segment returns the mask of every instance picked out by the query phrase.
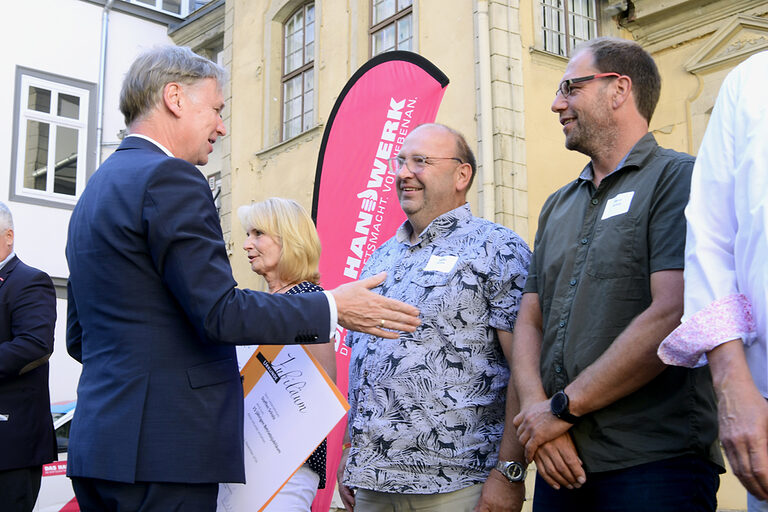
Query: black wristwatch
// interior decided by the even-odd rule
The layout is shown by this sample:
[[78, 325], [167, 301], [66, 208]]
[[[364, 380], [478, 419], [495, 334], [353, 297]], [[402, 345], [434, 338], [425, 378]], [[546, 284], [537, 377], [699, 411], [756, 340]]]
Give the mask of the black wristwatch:
[[505, 461], [499, 460], [495, 468], [511, 482], [514, 483], [523, 482], [525, 478], [526, 470], [524, 466], [521, 463], [512, 461]]
[[560, 419], [573, 424], [577, 423], [580, 418], [570, 413], [569, 406], [569, 399], [566, 393], [562, 390], [554, 394], [551, 399], [550, 404], [552, 414]]

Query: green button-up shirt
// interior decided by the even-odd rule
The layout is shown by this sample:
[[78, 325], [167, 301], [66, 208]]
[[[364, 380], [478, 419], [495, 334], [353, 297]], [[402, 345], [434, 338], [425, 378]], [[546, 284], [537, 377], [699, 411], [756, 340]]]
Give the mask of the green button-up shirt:
[[[543, 319], [541, 374], [548, 397], [564, 388], [586, 368], [602, 355], [629, 323], [651, 305], [650, 275], [658, 271], [683, 268], [685, 236], [684, 208], [687, 202], [694, 157], [659, 147], [652, 135], [648, 133], [635, 145], [619, 168], [603, 179], [597, 190], [592, 182], [592, 168], [589, 164], [578, 178], [549, 197], [541, 212], [533, 257], [525, 291], [538, 293]], [[709, 370], [669, 367], [644, 387], [605, 408], [584, 416], [571, 430], [578, 451], [588, 472], [613, 470], [687, 454], [701, 454], [722, 465], [722, 460], [715, 444], [717, 433], [716, 405]]]

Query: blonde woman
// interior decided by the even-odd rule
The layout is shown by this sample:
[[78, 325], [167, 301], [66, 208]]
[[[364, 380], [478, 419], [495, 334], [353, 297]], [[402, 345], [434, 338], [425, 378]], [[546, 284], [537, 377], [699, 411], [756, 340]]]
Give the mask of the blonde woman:
[[[321, 247], [315, 226], [305, 209], [295, 201], [281, 198], [270, 198], [238, 209], [239, 218], [248, 235], [243, 246], [252, 270], [265, 279], [270, 293], [295, 294], [320, 291], [318, 269]], [[266, 512], [308, 512], [317, 490], [325, 487], [326, 473], [326, 441], [325, 440], [286, 484], [265, 509]], [[308, 349], [335, 382], [336, 376], [335, 350], [333, 342], [308, 346]]]

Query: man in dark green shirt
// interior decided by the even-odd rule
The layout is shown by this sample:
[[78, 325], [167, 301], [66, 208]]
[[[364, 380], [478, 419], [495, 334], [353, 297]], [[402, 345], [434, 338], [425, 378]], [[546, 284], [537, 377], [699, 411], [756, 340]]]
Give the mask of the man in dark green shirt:
[[660, 93], [660, 78], [653, 58], [633, 41], [599, 37], [578, 48], [568, 65], [552, 106], [563, 126], [567, 147], [592, 158], [578, 178], [553, 194], [542, 208], [532, 261], [515, 331], [513, 368], [522, 411], [515, 419], [518, 437], [538, 469], [533, 511], [565, 510], [614, 511], [715, 511], [722, 460], [716, 444], [717, 428], [715, 401], [708, 369], [666, 367], [655, 354], [662, 339], [679, 324], [683, 306], [684, 216], [694, 158], [659, 146], [647, 128]]

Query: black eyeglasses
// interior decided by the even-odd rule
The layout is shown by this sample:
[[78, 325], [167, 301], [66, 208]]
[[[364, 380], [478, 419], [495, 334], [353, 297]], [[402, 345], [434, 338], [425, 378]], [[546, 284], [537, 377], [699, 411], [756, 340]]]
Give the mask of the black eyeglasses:
[[461, 164], [465, 163], [462, 160], [456, 157], [436, 157], [417, 155], [413, 155], [406, 158], [401, 156], [393, 157], [388, 160], [390, 171], [394, 174], [396, 174], [404, 164], [412, 172], [421, 172], [426, 166], [435, 164], [434, 160], [455, 160]]
[[619, 73], [611, 72], [607, 72], [605, 73], [600, 73], [587, 76], [564, 80], [560, 83], [556, 92], [561, 94], [567, 98], [571, 93], [573, 84], [585, 82], [600, 78], [613, 77], [617, 78], [621, 76]]

